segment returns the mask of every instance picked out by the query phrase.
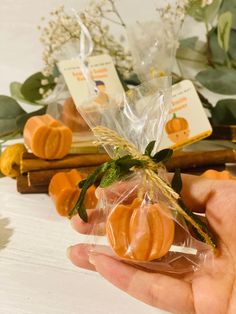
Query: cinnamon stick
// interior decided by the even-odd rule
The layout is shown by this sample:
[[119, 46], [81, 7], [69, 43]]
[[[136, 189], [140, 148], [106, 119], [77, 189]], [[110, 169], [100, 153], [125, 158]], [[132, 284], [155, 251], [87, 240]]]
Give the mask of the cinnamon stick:
[[48, 193], [48, 185], [30, 186], [28, 180], [27, 176], [25, 175], [21, 175], [16, 178], [17, 186], [17, 191], [20, 193], [24, 194], [39, 193]]
[[[54, 169], [38, 171], [31, 171], [27, 173], [28, 183], [31, 186], [48, 186], [52, 178], [56, 173], [61, 172], [68, 172], [72, 169], [71, 168], [68, 168], [64, 169]], [[88, 175], [93, 172], [96, 168], [97, 167], [79, 167], [81, 168], [77, 168], [77, 169], [80, 173], [86, 177]]]
[[30, 153], [24, 153], [20, 164], [21, 173], [23, 174], [29, 172], [29, 171], [42, 170], [56, 169], [75, 168], [90, 166], [96, 166], [101, 164], [111, 159], [110, 158], [107, 154], [97, 154], [75, 155], [68, 155], [62, 159], [60, 160], [52, 160], [50, 161], [37, 158], [37, 157]]
[[169, 171], [172, 171], [177, 168], [184, 169], [192, 169], [194, 168], [208, 166], [208, 167], [218, 165], [223, 165], [227, 163], [236, 163], [236, 150], [227, 149], [226, 150], [208, 151], [186, 152], [176, 152], [171, 159], [171, 160], [166, 163], [166, 166]]

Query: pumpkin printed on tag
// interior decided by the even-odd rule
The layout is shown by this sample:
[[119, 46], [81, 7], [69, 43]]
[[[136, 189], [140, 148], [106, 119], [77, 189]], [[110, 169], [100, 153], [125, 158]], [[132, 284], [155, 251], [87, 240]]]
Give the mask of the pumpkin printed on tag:
[[106, 232], [108, 240], [114, 252], [120, 257], [132, 260], [143, 261], [151, 261], [159, 258], [165, 255], [169, 250], [174, 240], [175, 224], [171, 212], [164, 203], [148, 204], [144, 204], [137, 198], [129, 205], [119, 205], [112, 210], [108, 217], [106, 225]]
[[166, 123], [165, 129], [169, 139], [173, 142], [176, 143], [182, 142], [188, 139], [190, 134], [189, 126], [188, 122], [185, 118], [181, 117], [177, 117], [175, 113], [173, 114], [173, 118]]

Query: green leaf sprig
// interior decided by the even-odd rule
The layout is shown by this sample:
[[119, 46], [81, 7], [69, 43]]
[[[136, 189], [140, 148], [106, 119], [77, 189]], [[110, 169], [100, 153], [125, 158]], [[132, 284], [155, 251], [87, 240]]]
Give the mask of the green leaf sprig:
[[[101, 188], [105, 188], [117, 181], [124, 176], [129, 174], [136, 169], [145, 168], [146, 162], [134, 158], [130, 155], [126, 155], [107, 162], [98, 167], [95, 171], [84, 180], [79, 183], [79, 188], [81, 188], [81, 192], [78, 200], [74, 208], [70, 212], [68, 216], [70, 218], [77, 213], [78, 213], [81, 218], [84, 222], [88, 222], [88, 218], [84, 204], [84, 200], [86, 193], [90, 186], [94, 185], [95, 183], [99, 181], [99, 185]], [[150, 142], [145, 150], [145, 155], [150, 157], [153, 161], [157, 163], [166, 162], [171, 156], [173, 152], [171, 149], [165, 149], [151, 156], [153, 150], [155, 145], [155, 141]]]

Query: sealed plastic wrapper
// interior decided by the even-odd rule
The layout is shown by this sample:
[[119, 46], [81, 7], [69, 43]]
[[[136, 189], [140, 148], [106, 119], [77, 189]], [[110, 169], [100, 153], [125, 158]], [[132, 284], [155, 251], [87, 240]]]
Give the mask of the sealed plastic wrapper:
[[86, 140], [90, 138], [93, 138], [92, 133], [88, 125], [82, 117], [78, 111], [74, 102], [64, 81], [64, 78], [61, 76], [58, 81], [57, 85], [53, 92], [46, 98], [45, 98], [43, 102], [48, 105], [47, 113], [54, 117], [56, 119], [62, 121], [63, 124], [70, 128], [73, 133], [74, 139], [80, 138], [80, 140], [84, 138]]
[[[82, 220], [89, 224], [89, 228], [94, 235], [103, 235], [99, 237], [95, 236], [91, 251], [105, 253], [129, 263], [151, 270], [162, 271], [181, 274], [197, 269], [205, 259], [209, 257], [216, 247], [216, 243], [213, 236], [204, 222], [187, 208], [181, 199], [180, 195], [182, 184], [180, 174], [177, 170], [170, 183], [163, 163], [171, 157], [172, 149], [158, 150], [165, 124], [171, 104], [171, 79], [167, 76], [150, 78], [149, 75], [142, 77], [146, 79], [141, 85], [122, 93], [118, 93], [106, 98], [101, 93], [97, 88], [89, 73], [86, 61], [91, 52], [90, 41], [86, 41], [87, 30], [78, 18], [84, 36], [81, 36], [81, 51], [80, 56], [82, 73], [86, 79], [90, 92], [90, 96], [86, 101], [79, 104], [77, 108], [95, 135], [99, 144], [103, 145], [113, 159], [98, 167], [93, 173], [79, 183], [81, 191], [79, 198], [74, 208], [69, 213], [70, 217], [78, 213]], [[98, 200], [94, 215], [88, 216], [84, 201], [88, 188], [94, 184], [99, 185], [97, 192]], [[103, 240], [103, 246], [98, 244]]]
[[[101, 234], [101, 226], [105, 226], [102, 231], [106, 245], [102, 246], [98, 245], [98, 238], [94, 237], [93, 252], [100, 252], [114, 256], [127, 262], [135, 264], [150, 270], [162, 271], [176, 273], [184, 273], [197, 269], [205, 259], [212, 254], [211, 246], [215, 248], [215, 243], [213, 237], [202, 220], [189, 211], [180, 199], [179, 193], [181, 189], [180, 175], [177, 171], [173, 180], [173, 189], [168, 179], [167, 173], [164, 167], [164, 163], [171, 155], [171, 150], [167, 149], [157, 152], [170, 105], [170, 91], [171, 85], [168, 77], [163, 77], [145, 83], [99, 107], [92, 104], [96, 101], [96, 97], [91, 99], [80, 107], [80, 111], [94, 132], [100, 143], [104, 145], [113, 160], [99, 167], [96, 172], [80, 183], [82, 193], [71, 215], [78, 211], [82, 219], [92, 225], [92, 234]], [[83, 206], [83, 197], [87, 188], [97, 180], [101, 181], [97, 192], [98, 200], [96, 219], [88, 217]]]
[[167, 7], [165, 0], [163, 4], [159, 3], [155, 18], [148, 20], [139, 19], [135, 23], [127, 25], [127, 33], [129, 46], [132, 56], [134, 70], [142, 82], [165, 75], [170, 75], [171, 73], [174, 61], [174, 57], [179, 44], [178, 37], [183, 17], [180, 13], [180, 7], [178, 1], [169, 0]]

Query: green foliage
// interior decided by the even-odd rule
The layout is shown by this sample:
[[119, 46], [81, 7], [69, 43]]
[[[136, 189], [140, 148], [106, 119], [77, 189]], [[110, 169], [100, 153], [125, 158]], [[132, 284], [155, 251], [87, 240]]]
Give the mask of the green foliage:
[[220, 47], [227, 53], [229, 49], [230, 39], [231, 30], [232, 24], [232, 16], [231, 12], [227, 11], [227, 12], [221, 14], [219, 18], [218, 25], [218, 42]]
[[[207, 89], [214, 93], [225, 95], [236, 95], [236, 0], [215, 0], [209, 5], [202, 7], [202, 0], [189, 0], [187, 13], [199, 22], [203, 22], [206, 26], [206, 36], [207, 40], [204, 44], [196, 37], [187, 38], [180, 40], [180, 46], [176, 53], [177, 63], [180, 68], [180, 73], [182, 79], [191, 77], [192, 74], [197, 73], [195, 79], [199, 82]], [[231, 100], [228, 102], [223, 100], [219, 102], [214, 110], [212, 108], [213, 106], [199, 93], [204, 105], [212, 112], [212, 123], [223, 124], [235, 123], [234, 107]], [[185, 77], [185, 70], [187, 75]]]
[[[77, 213], [78, 213], [82, 220], [86, 222], [88, 221], [86, 210], [84, 206], [84, 199], [88, 188], [99, 181], [100, 187], [105, 188], [118, 181], [124, 176], [131, 173], [135, 169], [145, 168], [146, 164], [146, 161], [139, 160], [134, 158], [130, 155], [126, 155], [105, 163], [96, 169], [95, 172], [90, 175], [84, 180], [79, 183], [79, 187], [81, 188], [81, 192], [78, 200], [74, 208], [70, 211], [69, 216], [70, 217]], [[163, 162], [171, 157], [173, 151], [170, 149], [165, 149], [155, 154], [153, 158], [151, 155], [155, 145], [155, 141], [151, 141], [147, 146], [145, 151], [145, 155], [150, 157], [155, 162]]]
[[209, 47], [211, 60], [214, 65], [222, 65], [226, 64], [226, 56], [225, 52], [219, 45], [217, 33], [217, 28], [213, 28], [209, 33], [208, 35]]
[[17, 102], [12, 98], [7, 96], [1, 95], [0, 96], [0, 138], [2, 139], [17, 131], [16, 118], [24, 114], [25, 114], [25, 112]]
[[176, 193], [180, 194], [180, 193], [182, 189], [182, 182], [181, 173], [179, 168], [177, 168], [176, 170], [175, 168], [175, 171], [174, 175], [172, 179], [171, 186]]
[[232, 21], [232, 25], [233, 29], [235, 29], [236, 31], [236, 0], [223, 0], [222, 5], [219, 11], [220, 15], [221, 14], [225, 12], [230, 11], [232, 14], [233, 19]]
[[46, 106], [40, 109], [33, 112], [29, 113], [23, 110], [16, 100], [8, 96], [2, 95], [0, 95], [0, 139], [5, 141], [11, 139], [18, 137], [16, 138], [18, 138], [23, 131], [24, 126], [28, 118], [32, 117], [32, 116], [45, 114], [46, 112], [47, 107]]
[[223, 0], [214, 0], [212, 3], [212, 4], [206, 6], [204, 11], [205, 21], [207, 23], [212, 23], [214, 21], [218, 14]]
[[18, 101], [28, 104], [33, 105], [38, 105], [37, 103], [27, 100], [22, 94], [21, 92], [22, 84], [18, 82], [12, 82], [10, 85], [10, 91], [11, 97]]
[[[54, 78], [54, 76], [45, 77], [41, 72], [37, 72], [25, 80], [21, 87], [21, 93], [25, 99], [31, 102], [35, 102], [41, 100], [43, 96], [40, 92], [40, 88], [43, 88], [45, 93], [46, 92], [50, 89], [54, 89], [55, 85]], [[42, 85], [42, 80], [48, 81], [48, 83]]]
[[152, 158], [156, 163], [162, 162], [164, 163], [168, 161], [172, 156], [173, 154], [173, 150], [171, 149], [164, 149], [160, 151], [155, 154]]
[[100, 183], [100, 187], [103, 188], [110, 186], [112, 184], [120, 178], [121, 171], [120, 167], [114, 164], [114, 165], [109, 168], [102, 178], [101, 182]]
[[204, 9], [202, 7], [202, 1], [200, 0], [190, 0], [189, 3], [187, 10], [187, 14], [191, 16], [197, 21], [203, 21], [204, 19]]
[[[236, 30], [232, 29], [231, 32], [230, 39], [229, 56], [231, 60], [232, 64], [234, 63], [232, 62], [236, 62]], [[236, 65], [234, 65], [235, 67], [236, 69]]]
[[215, 19], [218, 13], [222, 3], [222, 0], [215, 0], [209, 5], [202, 7], [202, 0], [189, 0], [189, 5], [187, 9], [187, 11], [188, 15], [192, 16], [196, 21], [208, 23], [212, 23]]
[[233, 69], [224, 68], [222, 67], [223, 68], [218, 68], [216, 69], [212, 68], [202, 71], [201, 72], [197, 74], [196, 79], [205, 87], [211, 91], [217, 93], [225, 95], [236, 95], [236, 71]]
[[145, 150], [145, 155], [150, 156], [151, 156], [153, 150], [156, 143], [156, 141], [151, 141], [147, 146]]
[[236, 99], [223, 99], [225, 100], [220, 100], [212, 110], [211, 112], [212, 116], [212, 124], [217, 126], [218, 125], [224, 124], [225, 125], [235, 125], [236, 123]]
[[179, 45], [180, 43], [180, 48], [189, 48], [193, 50], [195, 50], [196, 45], [198, 41], [198, 37], [197, 36], [193, 37], [187, 38], [180, 40]]
[[40, 109], [33, 112], [27, 113], [24, 114], [19, 116], [18, 118], [17, 116], [16, 123], [17, 127], [20, 132], [22, 133], [25, 125], [27, 121], [30, 117], [42, 115], [46, 113], [47, 108], [46, 106], [42, 108], [40, 108]]

